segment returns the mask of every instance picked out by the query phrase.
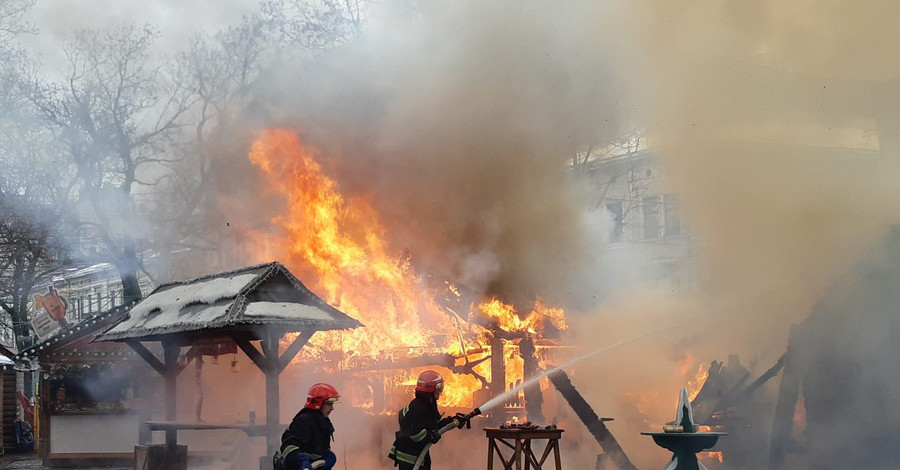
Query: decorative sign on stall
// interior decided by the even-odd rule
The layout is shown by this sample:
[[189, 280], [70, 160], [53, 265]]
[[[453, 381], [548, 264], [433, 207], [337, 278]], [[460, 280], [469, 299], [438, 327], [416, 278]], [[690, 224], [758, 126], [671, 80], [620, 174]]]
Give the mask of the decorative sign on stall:
[[34, 299], [33, 306], [34, 310], [31, 323], [33, 328], [40, 339], [42, 340], [53, 334], [57, 330], [68, 325], [65, 316], [68, 305], [67, 299], [58, 293], [54, 286], [49, 286], [47, 294], [42, 295], [40, 294], [34, 294]]

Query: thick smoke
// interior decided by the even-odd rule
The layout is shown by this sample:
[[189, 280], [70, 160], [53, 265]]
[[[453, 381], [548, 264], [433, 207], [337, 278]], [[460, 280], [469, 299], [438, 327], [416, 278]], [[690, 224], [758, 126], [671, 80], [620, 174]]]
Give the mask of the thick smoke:
[[896, 13], [896, 7], [862, 8], [847, 2], [831, 2], [821, 7], [769, 4], [764, 8], [691, 2], [687, 5], [629, 8], [627, 14], [632, 50], [643, 58], [627, 74], [631, 95], [670, 168], [670, 182], [682, 200], [693, 230], [702, 243], [711, 288], [745, 307], [735, 308], [732, 320], [750, 318], [766, 332], [772, 325], [781, 329], [779, 342], [784, 340], [786, 323], [800, 321], [818, 296], [868, 247], [882, 237], [888, 224], [897, 222], [898, 208], [893, 182], [895, 151], [891, 146], [896, 130], [890, 82], [900, 71], [896, 58], [884, 56], [881, 45], [894, 34], [885, 20]]
[[317, 62], [293, 69], [290, 85], [276, 91], [283, 121], [295, 127], [329, 159], [322, 162], [349, 192], [372, 192], [397, 247], [407, 248], [458, 281], [489, 294], [506, 296], [527, 306], [537, 294], [558, 305], [582, 294], [573, 287], [591, 271], [600, 247], [586, 225], [563, 163], [581, 146], [610, 139], [616, 130], [618, 89], [612, 72], [594, 38], [596, 8], [586, 2], [560, 8], [533, 2], [423, 2], [416, 11], [373, 6], [371, 26], [359, 40]]
[[[651, 359], [652, 345], [640, 350], [645, 359], [623, 358], [632, 377], [659, 369], [673, 343], [704, 357], [722, 359], [732, 351], [759, 362], [758, 375], [785, 351], [790, 324], [802, 322], [811, 312], [841, 310], [824, 325], [814, 318], [800, 329], [807, 344], [816, 344], [845, 330], [891, 330], [891, 315], [879, 307], [891, 298], [887, 291], [870, 300], [871, 289], [846, 289], [841, 286], [878, 282], [855, 277], [874, 270], [853, 268], [862, 255], [883, 241], [889, 226], [900, 221], [896, 184], [897, 86], [900, 62], [885, 50], [899, 35], [889, 22], [900, 12], [893, 3], [860, 4], [836, 1], [823, 4], [766, 2], [759, 5], [697, 2], [628, 4], [618, 9], [623, 21], [617, 29], [616, 70], [626, 78], [629, 105], [666, 163], [669, 181], [682, 203], [698, 246], [705, 275], [704, 290], [684, 299], [667, 299], [655, 306], [649, 298], [610, 311], [610, 316], [653, 317], [645, 312], [634, 312], [632, 306], [661, 307], [683, 323], [676, 335], [659, 339], [658, 352]], [[860, 404], [895, 392], [898, 382], [871, 362], [856, 348], [837, 348], [833, 362], [806, 360], [804, 376], [841, 380], [851, 368], [879, 385], [848, 398]], [[815, 439], [838, 442], [842, 434], [865, 433], [865, 429], [823, 431], [822, 423], [832, 423], [826, 407], [817, 408], [818, 416], [808, 415], [810, 426], [817, 420]], [[807, 400], [835, 402], [842, 399], [820, 384], [804, 384]], [[853, 334], [854, 344], [887, 345], [881, 334]], [[817, 443], [812, 460], [828, 461]], [[836, 362], [855, 366], [827, 369], [821, 367]], [[853, 451], [842, 446], [843, 458], [853, 461]], [[828, 293], [828, 303], [814, 307]], [[857, 322], [868, 327], [848, 328]]]

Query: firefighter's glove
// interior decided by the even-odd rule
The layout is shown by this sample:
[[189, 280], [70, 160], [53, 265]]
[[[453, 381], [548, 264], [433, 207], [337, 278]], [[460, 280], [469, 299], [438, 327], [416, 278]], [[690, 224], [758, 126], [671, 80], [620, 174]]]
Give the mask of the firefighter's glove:
[[461, 429], [464, 425], [467, 429], [471, 429], [471, 418], [466, 415], [462, 413], [457, 413], [454, 418], [458, 422], [457, 429]]
[[304, 470], [312, 470], [312, 465], [310, 461], [306, 456], [302, 456], [299, 460], [299, 469]]
[[280, 451], [276, 451], [273, 457], [273, 466], [274, 470], [283, 470], [284, 468], [284, 459]]
[[436, 429], [441, 430], [439, 429], [443, 429], [452, 423], [454, 426], [458, 426], [457, 421], [455, 417], [447, 417], [442, 419], [437, 423]]

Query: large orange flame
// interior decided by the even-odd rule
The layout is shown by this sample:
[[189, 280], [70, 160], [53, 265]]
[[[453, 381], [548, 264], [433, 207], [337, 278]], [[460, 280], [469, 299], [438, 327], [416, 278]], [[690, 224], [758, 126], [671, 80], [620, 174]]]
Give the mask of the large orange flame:
[[[258, 243], [249, 248], [256, 261], [280, 260], [311, 289], [327, 301], [365, 324], [365, 328], [342, 332], [320, 332], [315, 335], [299, 357], [301, 361], [312, 356], [352, 366], [353, 361], [371, 357], [396, 359], [437, 352], [455, 355], [457, 366], [485, 356], [487, 349], [485, 329], [452, 316], [443, 309], [401, 256], [402, 249], [394, 251], [388, 245], [385, 228], [367, 197], [345, 198], [339, 191], [337, 183], [323, 173], [315, 150], [302, 144], [296, 133], [282, 128], [263, 131], [251, 147], [249, 158], [259, 169], [271, 191], [286, 201], [286, 209], [271, 220], [275, 231], [251, 234]], [[513, 308], [494, 300], [481, 305], [486, 315], [502, 312], [501, 326], [509, 331], [539, 333], [545, 320], [560, 329], [565, 329], [565, 313], [560, 309], [548, 308], [538, 300], [529, 316], [520, 319]], [[443, 402], [447, 406], [472, 406], [472, 395], [483, 385], [475, 376], [453, 374], [447, 369], [440, 369], [447, 381]], [[398, 371], [390, 380], [398, 387], [411, 384], [417, 371]], [[480, 375], [491, 381], [489, 364], [484, 362], [473, 369]], [[507, 384], [521, 379], [521, 367], [511, 371], [520, 377], [506, 377]]]

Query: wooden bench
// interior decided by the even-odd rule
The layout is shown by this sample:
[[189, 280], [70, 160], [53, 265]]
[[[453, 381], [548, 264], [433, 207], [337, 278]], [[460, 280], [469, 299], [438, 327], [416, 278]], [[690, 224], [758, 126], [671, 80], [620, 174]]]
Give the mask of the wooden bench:
[[[179, 470], [186, 469], [187, 455], [187, 446], [177, 444], [177, 431], [207, 430], [241, 430], [250, 437], [266, 437], [266, 426], [246, 423], [197, 422], [181, 421], [146, 421], [145, 424], [150, 431], [164, 431], [166, 435], [166, 443], [159, 445], [147, 445], [137, 446], [135, 452], [135, 470]], [[262, 456], [260, 460], [261, 468], [271, 467], [271, 457]], [[268, 462], [268, 466], [264, 467], [264, 462]]]
[[246, 423], [227, 423], [205, 422], [167, 421], [146, 421], [145, 423], [151, 431], [165, 431], [198, 430], [206, 430], [229, 429], [241, 430], [251, 437], [265, 436], [266, 425], [253, 425]]

